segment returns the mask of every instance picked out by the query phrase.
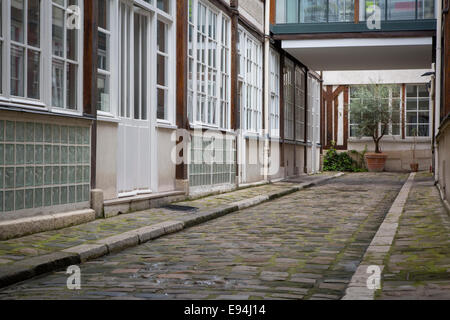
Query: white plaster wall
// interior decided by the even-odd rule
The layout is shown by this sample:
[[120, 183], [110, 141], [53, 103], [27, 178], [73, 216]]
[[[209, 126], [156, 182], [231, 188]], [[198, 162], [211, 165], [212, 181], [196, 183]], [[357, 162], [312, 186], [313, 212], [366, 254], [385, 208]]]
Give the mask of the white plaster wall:
[[328, 71], [323, 73], [324, 85], [352, 85], [376, 83], [391, 84], [402, 83], [426, 83], [430, 81], [431, 77], [422, 77], [422, 75], [432, 70], [424, 69], [419, 69], [417, 70], [394, 70], [362, 71]]
[[117, 161], [118, 131], [118, 123], [98, 121], [97, 128], [97, 155], [96, 188], [104, 191], [104, 199], [108, 200], [117, 198]]
[[158, 146], [158, 150], [154, 150], [154, 152], [157, 152], [158, 164], [158, 192], [175, 191], [176, 169], [176, 165], [172, 161], [171, 155], [172, 151], [175, 146], [175, 142], [171, 138], [173, 131], [172, 129], [158, 128], [157, 133], [158, 140], [157, 142]]
[[446, 200], [450, 200], [450, 127], [449, 125], [441, 131], [441, 136], [439, 140], [439, 183], [444, 193]]
[[246, 19], [252, 23], [262, 32], [264, 31], [264, 2], [260, 0], [239, 0], [239, 13]]

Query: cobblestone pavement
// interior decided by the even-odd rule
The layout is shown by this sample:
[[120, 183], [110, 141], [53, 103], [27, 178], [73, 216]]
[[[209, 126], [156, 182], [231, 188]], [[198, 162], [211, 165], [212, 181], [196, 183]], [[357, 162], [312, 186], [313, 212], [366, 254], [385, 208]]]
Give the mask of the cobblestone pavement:
[[[185, 212], [160, 208], [156, 208], [129, 214], [121, 215], [113, 218], [97, 220], [89, 223], [63, 229], [45, 232], [15, 239], [4, 241], [0, 241], [0, 265], [5, 265], [28, 258], [58, 251], [83, 244], [89, 244], [101, 239], [142, 227], [170, 220], [179, 220], [190, 214]], [[259, 195], [285, 190], [291, 188], [293, 183], [287, 183], [281, 182], [279, 183], [259, 186], [222, 194], [205, 197], [190, 201], [181, 202], [176, 204], [198, 208], [198, 210], [218, 208], [219, 207]], [[310, 176], [302, 177], [298, 183], [311, 181], [332, 173]]]
[[362, 173], [346, 175], [321, 186], [301, 191], [274, 201], [241, 211], [119, 253], [101, 258], [82, 265], [82, 291], [70, 291], [66, 289], [67, 275], [62, 271], [27, 281], [0, 291], [0, 299], [208, 299], [340, 299], [344, 294], [346, 287], [389, 208], [408, 175], [387, 173], [379, 174]]
[[450, 218], [440, 200], [439, 192], [434, 185], [433, 178], [429, 175], [420, 174], [416, 177], [402, 216], [395, 241], [385, 265], [382, 290], [377, 296], [380, 299], [450, 299]]

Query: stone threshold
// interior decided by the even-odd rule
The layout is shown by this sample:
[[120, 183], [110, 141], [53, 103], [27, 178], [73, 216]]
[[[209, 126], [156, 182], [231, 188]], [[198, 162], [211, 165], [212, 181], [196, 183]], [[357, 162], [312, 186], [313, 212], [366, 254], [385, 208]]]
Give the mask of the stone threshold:
[[138, 211], [146, 210], [151, 208], [160, 207], [171, 203], [185, 200], [187, 197], [183, 191], [172, 191], [168, 192], [164, 192], [152, 194], [139, 195], [130, 197], [119, 198], [110, 200], [105, 200], [103, 206], [103, 218], [110, 218], [116, 216], [120, 214], [125, 214], [133, 212]]
[[[416, 173], [411, 173], [408, 179], [403, 186], [378, 230], [367, 250], [361, 262], [356, 270], [346, 291], [346, 293], [342, 300], [374, 300], [376, 291], [378, 290], [377, 285], [381, 283], [382, 275], [384, 267], [384, 261], [390, 251], [395, 239], [399, 225], [400, 219], [404, 211], [405, 206], [415, 179]], [[378, 270], [380, 283], [372, 282], [377, 280], [373, 277]], [[373, 288], [369, 288], [369, 284], [373, 285]]]
[[93, 221], [96, 219], [94, 210], [86, 209], [87, 210], [82, 210], [63, 213], [45, 215], [4, 221], [0, 222], [0, 240], [7, 240], [21, 237], [37, 233], [60, 229], [86, 223]]
[[[268, 201], [283, 197], [301, 190], [315, 186], [335, 178], [341, 177], [344, 173], [340, 173], [332, 176], [321, 177], [316, 180], [295, 185], [288, 189], [254, 197], [218, 208], [203, 211], [187, 216], [175, 221], [168, 221], [140, 228], [99, 240], [95, 242], [66, 249], [49, 254], [26, 259], [10, 264], [0, 266], [0, 288], [6, 287], [25, 280], [47, 273], [92, 260], [108, 254], [119, 252], [128, 248], [136, 246], [169, 234], [175, 233], [246, 208], [252, 207]], [[93, 209], [91, 214], [95, 217], [95, 213]]]

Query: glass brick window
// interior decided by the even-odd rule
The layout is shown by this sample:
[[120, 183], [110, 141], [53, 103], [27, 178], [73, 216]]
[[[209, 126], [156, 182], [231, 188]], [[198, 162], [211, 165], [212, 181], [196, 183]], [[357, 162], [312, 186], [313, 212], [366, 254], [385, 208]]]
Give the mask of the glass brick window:
[[216, 128], [229, 129], [230, 119], [230, 76], [231, 72], [230, 63], [231, 24], [229, 18], [209, 4], [196, 0], [189, 0], [189, 9], [188, 64], [189, 81], [188, 86], [188, 113], [191, 123]]
[[56, 124], [35, 122], [25, 122], [9, 120], [0, 120], [0, 212], [9, 212], [30, 209], [38, 209], [52, 206], [65, 205], [88, 202], [90, 198], [90, 155], [91, 151], [90, 142], [90, 127], [62, 126]]
[[294, 96], [295, 92], [294, 83], [294, 63], [290, 60], [286, 58], [283, 72], [284, 82], [284, 133], [285, 139], [294, 140], [294, 100], [295, 102]]
[[298, 141], [305, 141], [305, 107], [306, 100], [305, 102], [306, 97], [305, 76], [305, 71], [296, 65], [295, 70], [295, 139]]
[[97, 58], [98, 62], [97, 89], [97, 93], [98, 97], [97, 102], [97, 109], [104, 112], [111, 112], [110, 98], [111, 66], [111, 23], [110, 0], [98, 0], [98, 43]]
[[262, 127], [262, 73], [262, 44], [248, 32], [244, 29], [240, 27], [240, 35], [239, 44], [240, 48], [241, 74], [243, 86], [242, 87], [243, 92], [242, 93], [243, 98], [242, 102], [243, 108], [243, 129], [249, 132], [260, 134]]
[[430, 96], [428, 90], [427, 85], [423, 84], [424, 85], [406, 85], [406, 137], [412, 137], [416, 136], [421, 137], [430, 137], [430, 125], [431, 119], [430, 112]]
[[236, 173], [236, 139], [232, 136], [210, 136], [193, 134], [191, 142], [189, 172], [189, 181], [191, 187], [220, 185], [227, 184], [234, 184]]
[[279, 137], [280, 133], [279, 131], [280, 129], [280, 56], [275, 50], [271, 49], [270, 52], [270, 63], [269, 61], [270, 75], [269, 73], [270, 81], [269, 85], [270, 87], [270, 103], [269, 108], [270, 116], [269, 114], [270, 135], [273, 137]]

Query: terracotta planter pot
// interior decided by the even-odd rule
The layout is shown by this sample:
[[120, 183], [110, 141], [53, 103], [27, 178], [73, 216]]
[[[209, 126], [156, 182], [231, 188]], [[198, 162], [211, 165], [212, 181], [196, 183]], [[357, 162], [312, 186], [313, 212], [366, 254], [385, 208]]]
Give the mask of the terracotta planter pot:
[[418, 172], [419, 170], [419, 164], [417, 163], [411, 163], [410, 165], [412, 173], [413, 172]]
[[385, 168], [385, 164], [388, 156], [386, 154], [380, 153], [382, 154], [374, 153], [367, 153], [365, 156], [366, 161], [369, 172], [383, 172]]

